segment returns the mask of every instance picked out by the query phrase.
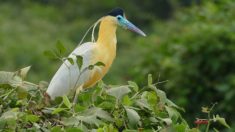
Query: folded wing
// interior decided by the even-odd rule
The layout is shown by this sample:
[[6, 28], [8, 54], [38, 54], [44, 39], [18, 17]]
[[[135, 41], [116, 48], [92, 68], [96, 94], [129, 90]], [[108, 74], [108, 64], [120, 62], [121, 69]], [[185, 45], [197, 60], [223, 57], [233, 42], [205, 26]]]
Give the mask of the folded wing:
[[[74, 63], [75, 64], [72, 64], [67, 60], [62, 64], [56, 73], [53, 77], [46, 92], [53, 100], [55, 97], [62, 96], [67, 94], [72, 90], [76, 90], [76, 88], [80, 86], [86, 82], [89, 78], [90, 72], [92, 71], [88, 70], [83, 70], [87, 67], [92, 64], [92, 61], [94, 57], [93, 53], [95, 46], [95, 44], [91, 42], [90, 42], [83, 44], [75, 49], [69, 56], [69, 57], [73, 59]], [[81, 68], [80, 70], [77, 65], [76, 60], [77, 59], [76, 55], [79, 55], [83, 57], [83, 64]]]

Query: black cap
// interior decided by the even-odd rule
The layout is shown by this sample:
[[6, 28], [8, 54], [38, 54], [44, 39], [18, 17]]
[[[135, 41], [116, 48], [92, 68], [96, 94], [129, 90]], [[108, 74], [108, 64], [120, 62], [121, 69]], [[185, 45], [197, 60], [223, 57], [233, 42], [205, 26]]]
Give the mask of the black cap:
[[123, 16], [124, 14], [124, 12], [122, 8], [116, 7], [118, 8], [115, 8], [108, 13], [108, 15], [113, 16], [115, 17], [119, 15]]

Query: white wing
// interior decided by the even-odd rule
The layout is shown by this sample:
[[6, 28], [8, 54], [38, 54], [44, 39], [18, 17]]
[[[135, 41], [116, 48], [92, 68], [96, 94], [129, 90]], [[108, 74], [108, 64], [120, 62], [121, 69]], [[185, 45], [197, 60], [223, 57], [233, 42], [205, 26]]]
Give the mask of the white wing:
[[[51, 98], [52, 99], [56, 98], [54, 97], [62, 96], [67, 94], [72, 90], [74, 90], [79, 86], [85, 83], [89, 78], [90, 72], [92, 71], [87, 70], [81, 74], [81, 71], [88, 66], [91, 65], [92, 55], [95, 44], [91, 42], [86, 42], [88, 43], [83, 44], [75, 49], [69, 56], [69, 57], [73, 59], [74, 63], [74, 65], [67, 61], [64, 62], [58, 70], [52, 79], [46, 92]], [[80, 72], [76, 62], [76, 55], [79, 55], [83, 57], [83, 64]]]

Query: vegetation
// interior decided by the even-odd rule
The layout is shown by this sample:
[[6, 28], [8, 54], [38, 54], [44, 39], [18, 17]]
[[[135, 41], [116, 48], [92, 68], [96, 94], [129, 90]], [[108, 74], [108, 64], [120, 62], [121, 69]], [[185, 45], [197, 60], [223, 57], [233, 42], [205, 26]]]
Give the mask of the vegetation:
[[[144, 56], [136, 65], [135, 69], [131, 71], [133, 76], [138, 77], [135, 81], [140, 82], [145, 78], [137, 75], [151, 73], [161, 74], [162, 78], [170, 81], [165, 85], [161, 87], [168, 91], [170, 97], [183, 107], [190, 113], [189, 118], [192, 112], [198, 115], [199, 107], [195, 108], [188, 104], [196, 104], [200, 106], [206, 105], [214, 102], [218, 102], [218, 110], [228, 113], [232, 113], [235, 109], [232, 102], [235, 98], [234, 85], [234, 78], [235, 73], [234, 68], [235, 64], [233, 60], [235, 59], [234, 49], [235, 37], [234, 33], [235, 29], [233, 13], [235, 13], [234, 6], [235, 3], [224, 4], [219, 6], [209, 2], [204, 5], [206, 7], [194, 7], [189, 10], [186, 8], [186, 13], [177, 15], [174, 21], [170, 21], [162, 25], [156, 24], [156, 30], [162, 31], [161, 27], [164, 28], [165, 32], [158, 32], [157, 35], [150, 35], [148, 39], [152, 39], [152, 43], [146, 47], [145, 40], [140, 40], [141, 45], [139, 49], [146, 49], [140, 54]], [[234, 120], [234, 117], [228, 114], [226, 118], [230, 120]], [[144, 67], [146, 70], [139, 70]]]
[[[235, 2], [232, 0], [214, 0], [208, 1], [204, 0], [174, 0], [170, 1], [156, 0], [152, 0], [133, 2], [133, 0], [125, 1], [109, 1], [101, 0], [98, 4], [94, 4], [94, 0], [73, 0], [68, 2], [67, 0], [46, 0], [36, 1], [26, 0], [22, 1], [14, 0], [4, 0], [0, 2], [0, 69], [3, 71], [11, 71], [28, 65], [32, 65], [31, 73], [28, 77], [27, 87], [32, 85], [32, 91], [23, 93], [28, 93], [22, 98], [17, 97], [19, 91], [17, 85], [13, 85], [8, 82], [1, 83], [0, 92], [0, 116], [2, 117], [6, 111], [12, 111], [18, 113], [27, 113], [23, 116], [17, 115], [16, 128], [38, 128], [32, 125], [33, 123], [43, 128], [50, 129], [54, 126], [52, 122], [60, 125], [58, 129], [68, 129], [72, 126], [64, 126], [55, 120], [64, 121], [60, 118], [67, 118], [72, 117], [72, 111], [78, 115], [83, 113], [87, 106], [80, 111], [68, 110], [62, 99], [58, 99], [52, 105], [46, 106], [43, 103], [43, 92], [46, 87], [44, 80], [49, 81], [61, 63], [58, 61], [52, 61], [48, 59], [43, 55], [44, 51], [54, 49], [56, 41], [59, 40], [63, 43], [67, 49], [65, 55], [72, 51], [80, 40], [89, 26], [108, 11], [114, 7], [119, 6], [124, 8], [128, 19], [137, 25], [147, 33], [148, 37], [146, 38], [139, 37], [127, 31], [119, 30], [117, 34], [118, 40], [118, 49], [117, 58], [114, 63], [111, 70], [103, 81], [108, 84], [125, 84], [128, 80], [132, 80], [138, 84], [139, 90], [146, 87], [146, 77], [149, 73], [153, 73], [153, 82], [158, 82], [159, 77], [163, 80], [169, 80], [165, 83], [158, 83], [157, 88], [166, 92], [170, 100], [185, 109], [185, 113], [177, 108], [173, 107], [182, 116], [178, 116], [177, 121], [173, 119], [165, 109], [163, 109], [164, 116], [155, 113], [157, 117], [171, 118], [172, 122], [169, 128], [165, 121], [158, 125], [164, 128], [174, 129], [176, 124], [185, 126], [189, 131], [194, 125], [195, 118], [207, 119], [212, 131], [214, 127], [221, 131], [235, 131], [235, 116], [232, 114], [235, 110], [233, 103], [235, 97], [235, 93], [234, 89], [235, 81], [234, 61], [235, 57], [235, 34], [235, 19], [233, 14], [235, 14]], [[101, 121], [103, 125], [99, 125], [93, 124], [89, 125], [85, 123], [86, 128], [91, 129], [97, 129], [110, 126], [114, 128], [118, 128], [115, 124], [102, 118], [96, 117]], [[98, 89], [104, 90], [100, 97], [109, 96], [114, 99], [116, 98], [105, 92], [109, 89], [114, 87], [100, 83], [95, 89], [85, 91], [81, 94], [90, 94]], [[213, 119], [221, 119], [215, 114], [213, 118], [213, 113], [221, 113], [221, 116], [226, 118], [232, 129], [227, 129], [213, 123]], [[135, 110], [142, 119], [147, 116], [142, 114], [146, 109], [148, 114], [151, 110], [146, 108], [140, 109], [133, 100], [128, 106], [139, 108]], [[124, 95], [120, 104], [124, 105], [123, 100], [128, 97], [130, 98], [136, 93], [129, 84], [127, 87], [132, 91]], [[27, 121], [25, 115], [36, 115], [39, 119], [35, 121]], [[39, 106], [33, 110], [30, 109], [31, 105], [24, 102], [35, 101]], [[87, 105], [101, 108], [96, 101], [87, 99], [88, 103], [96, 105]], [[204, 120], [199, 119], [198, 122], [202, 131], [205, 129]], [[201, 106], [211, 113], [208, 120], [207, 117], [208, 112], [201, 112]], [[135, 129], [144, 127], [139, 124], [135, 127], [129, 127], [127, 122], [128, 129]], [[104, 109], [112, 118], [116, 117], [110, 112], [110, 109]], [[146, 89], [139, 94], [146, 92], [154, 93], [154, 90]], [[64, 109], [55, 114], [51, 113], [58, 108]], [[211, 104], [216, 104], [214, 109], [207, 108]], [[51, 108], [47, 114], [42, 111], [47, 108]], [[83, 98], [78, 102], [83, 108]], [[8, 128], [9, 125], [5, 126], [0, 124], [0, 128]], [[36, 85], [28, 82], [41, 82]], [[169, 104], [164, 104], [164, 107], [171, 107]], [[124, 117], [128, 119], [124, 109]], [[153, 98], [160, 98], [158, 94]], [[24, 104], [15, 104], [18, 101]], [[32, 94], [38, 94], [37, 98]], [[43, 123], [49, 123], [42, 127]], [[133, 61], [129, 62], [134, 58], [138, 58]], [[145, 128], [151, 128], [150, 125]]]
[[[82, 92], [79, 96], [77, 105], [70, 103], [69, 98], [65, 96], [56, 99], [52, 104], [48, 105], [43, 95], [47, 86], [45, 82], [40, 82], [39, 84], [35, 84], [25, 81], [24, 79], [30, 67], [26, 67], [16, 72], [0, 72], [0, 92], [5, 93], [0, 96], [1, 109], [0, 114], [0, 131], [39, 131], [67, 131], [71, 132], [84, 131], [112, 132], [123, 131], [129, 132], [130, 131], [167, 131], [190, 132], [199, 132], [201, 127], [191, 129], [183, 118], [179, 112], [185, 111], [168, 99], [164, 91], [161, 90], [156, 87], [161, 82], [153, 83], [151, 74], [149, 75], [147, 85], [141, 88], [134, 82], [129, 81], [128, 85], [118, 86], [109, 86], [101, 82], [93, 89]], [[207, 125], [206, 131], [208, 132], [210, 124], [213, 122], [217, 122], [229, 128], [224, 118], [222, 118], [218, 115], [213, 115], [213, 119], [210, 116], [212, 108], [203, 108], [203, 112], [208, 113], [208, 119], [205, 120]], [[196, 123], [199, 125], [204, 123], [199, 118]]]

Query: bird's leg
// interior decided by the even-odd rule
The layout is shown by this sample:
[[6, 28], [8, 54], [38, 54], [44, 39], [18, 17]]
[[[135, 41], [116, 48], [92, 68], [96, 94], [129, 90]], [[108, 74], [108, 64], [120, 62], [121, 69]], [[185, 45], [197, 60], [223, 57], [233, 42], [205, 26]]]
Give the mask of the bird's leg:
[[77, 88], [74, 96], [73, 104], [74, 106], [77, 102], [78, 95], [83, 88], [83, 85], [82, 85]]

